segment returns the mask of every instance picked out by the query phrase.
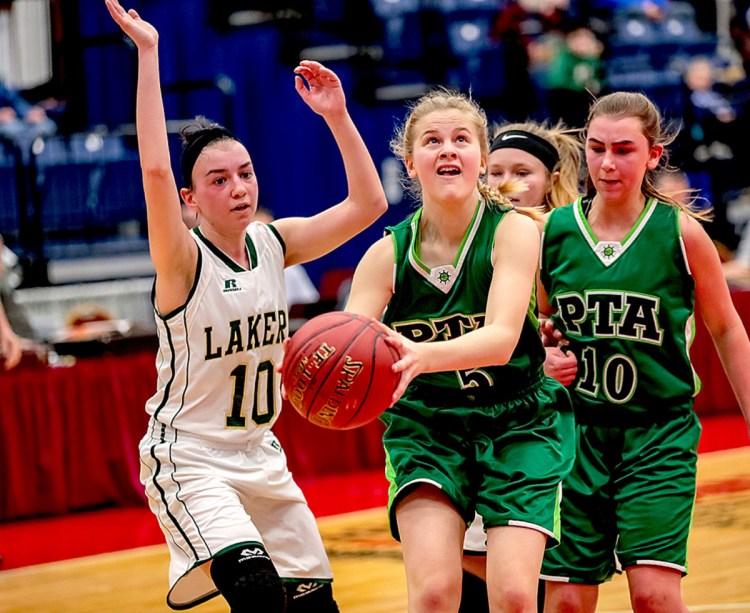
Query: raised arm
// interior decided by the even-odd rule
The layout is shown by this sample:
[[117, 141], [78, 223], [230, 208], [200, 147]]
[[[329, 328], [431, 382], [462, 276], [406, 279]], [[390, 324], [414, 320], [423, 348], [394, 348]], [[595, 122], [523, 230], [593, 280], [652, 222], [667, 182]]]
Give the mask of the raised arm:
[[302, 61], [296, 69], [295, 85], [298, 93], [309, 107], [324, 118], [336, 142], [343, 160], [348, 188], [348, 195], [343, 201], [311, 217], [279, 219], [274, 225], [286, 241], [286, 265], [309, 261], [328, 253], [359, 233], [373, 223], [387, 208], [387, 203], [377, 170], [368, 150], [347, 109], [345, 95], [340, 81], [336, 74], [319, 63], [311, 61]]
[[197, 260], [197, 249], [182, 220], [178, 188], [172, 173], [164, 109], [161, 94], [158, 51], [158, 33], [152, 25], [142, 20], [135, 10], [125, 11], [118, 0], [104, 0], [113, 19], [134, 42], [138, 50], [138, 72], [136, 114], [136, 126], [146, 202], [150, 251], [157, 275], [156, 288], [157, 307], [164, 313], [184, 304], [192, 284]]

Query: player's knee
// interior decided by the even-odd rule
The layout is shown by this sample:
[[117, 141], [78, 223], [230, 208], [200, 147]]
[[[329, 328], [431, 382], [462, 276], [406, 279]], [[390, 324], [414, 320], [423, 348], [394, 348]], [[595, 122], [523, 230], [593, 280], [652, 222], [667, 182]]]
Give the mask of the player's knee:
[[333, 597], [332, 587], [330, 582], [311, 581], [285, 581], [284, 586], [287, 598], [287, 613], [339, 613], [338, 607]]
[[216, 587], [229, 604], [232, 611], [238, 612], [256, 610], [271, 613], [283, 613], [285, 609], [285, 591], [277, 571], [267, 553], [262, 546], [253, 544], [228, 550], [214, 558], [210, 573]]
[[433, 581], [419, 589], [415, 589], [412, 597], [411, 593], [409, 599], [415, 603], [415, 608], [422, 611], [437, 611], [458, 610], [460, 606], [460, 602], [461, 598], [460, 593], [461, 586], [460, 582], [456, 583], [450, 582], [442, 583], [438, 581]]
[[661, 592], [647, 589], [631, 593], [631, 604], [635, 613], [655, 613], [661, 611], [682, 611], [686, 610], [679, 593]]

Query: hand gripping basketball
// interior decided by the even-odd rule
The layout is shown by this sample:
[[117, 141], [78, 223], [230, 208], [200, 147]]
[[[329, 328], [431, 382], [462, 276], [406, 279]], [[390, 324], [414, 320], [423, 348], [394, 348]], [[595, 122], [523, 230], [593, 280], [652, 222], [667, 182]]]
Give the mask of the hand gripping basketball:
[[387, 332], [375, 322], [354, 313], [335, 311], [314, 317], [296, 331], [288, 344], [282, 370], [282, 381], [288, 400], [298, 413], [313, 424], [332, 429], [349, 429], [361, 426], [375, 419], [389, 406], [401, 375], [392, 371], [392, 366], [398, 359], [398, 353], [385, 342]]

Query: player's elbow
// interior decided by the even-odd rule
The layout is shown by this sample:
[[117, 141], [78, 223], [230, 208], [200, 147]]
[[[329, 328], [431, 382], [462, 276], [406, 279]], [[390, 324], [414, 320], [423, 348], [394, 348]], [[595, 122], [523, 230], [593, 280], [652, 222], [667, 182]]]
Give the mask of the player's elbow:
[[508, 364], [512, 356], [512, 351], [508, 352], [509, 351], [500, 351], [497, 356], [495, 363], [491, 365], [498, 366], [504, 366]]
[[502, 366], [507, 365], [510, 361], [515, 351], [518, 340], [518, 335], [510, 333], [502, 328], [498, 327], [495, 335], [496, 337], [492, 345], [496, 348], [493, 354], [493, 363], [490, 365]]
[[145, 182], [158, 182], [166, 180], [172, 180], [172, 171], [171, 167], [160, 162], [149, 163], [142, 160], [141, 166], [143, 178]]
[[388, 210], [388, 203], [384, 194], [380, 194], [374, 195], [367, 198], [363, 205], [366, 210], [370, 212], [374, 220], [383, 215]]
[[350, 197], [344, 203], [347, 208], [348, 227], [354, 236], [371, 225], [384, 214], [388, 206], [385, 198], [371, 197]]

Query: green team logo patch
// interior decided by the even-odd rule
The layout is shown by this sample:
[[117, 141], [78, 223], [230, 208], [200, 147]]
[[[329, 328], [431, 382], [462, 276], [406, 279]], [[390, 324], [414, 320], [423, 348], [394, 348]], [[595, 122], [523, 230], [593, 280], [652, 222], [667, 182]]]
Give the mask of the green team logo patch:
[[600, 260], [607, 265], [613, 263], [623, 252], [622, 244], [618, 242], [598, 242], [594, 248], [594, 251]]
[[457, 277], [457, 272], [454, 266], [450, 265], [445, 265], [431, 270], [429, 276], [432, 283], [434, 285], [446, 293], [453, 285]]
[[452, 277], [451, 272], [446, 269], [442, 269], [437, 272], [437, 279], [439, 283], [444, 284], [448, 284]]

